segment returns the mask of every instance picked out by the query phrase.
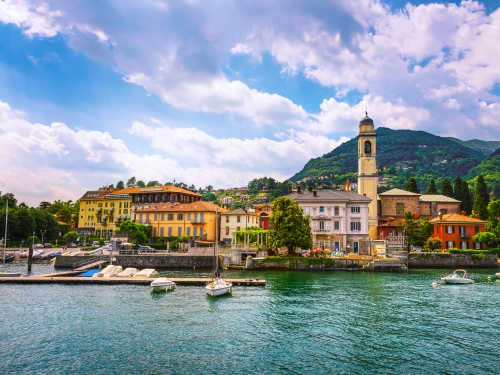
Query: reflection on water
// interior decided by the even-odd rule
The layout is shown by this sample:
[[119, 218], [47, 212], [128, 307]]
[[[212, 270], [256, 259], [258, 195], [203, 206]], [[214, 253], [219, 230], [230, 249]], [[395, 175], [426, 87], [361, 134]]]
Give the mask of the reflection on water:
[[[0, 285], [1, 316], [0, 320], [2, 373], [73, 374], [141, 373], [154, 374], [172, 373], [181, 374], [249, 374], [396, 373], [498, 373], [497, 355], [500, 345], [498, 321], [500, 282], [486, 279], [499, 270], [469, 270], [468, 274], [477, 282], [471, 285], [443, 285], [439, 279], [450, 270], [417, 270], [404, 274], [329, 272], [281, 272], [259, 271], [250, 272], [231, 270], [225, 276], [233, 278], [261, 278], [267, 280], [267, 287], [234, 287], [232, 295], [212, 298], [207, 295], [204, 286], [178, 286], [172, 292], [153, 293], [148, 286], [117, 285], [109, 286], [47, 285]], [[165, 277], [209, 277], [210, 270], [161, 271]], [[54, 272], [51, 266], [34, 265], [34, 273]]]

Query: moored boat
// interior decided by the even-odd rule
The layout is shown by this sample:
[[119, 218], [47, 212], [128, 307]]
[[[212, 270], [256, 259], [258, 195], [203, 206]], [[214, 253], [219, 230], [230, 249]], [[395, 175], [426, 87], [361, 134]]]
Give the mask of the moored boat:
[[135, 278], [150, 278], [158, 276], [158, 272], [154, 269], [145, 269], [140, 271], [133, 276]]
[[122, 267], [120, 266], [109, 265], [106, 267], [100, 272], [93, 275], [91, 276], [94, 277], [101, 277], [108, 278], [112, 277], [116, 275], [122, 271]]
[[177, 285], [172, 281], [165, 277], [160, 277], [162, 278], [158, 278], [151, 283], [152, 290], [155, 291], [164, 291], [174, 289]]
[[3, 254], [2, 259], [3, 257], [2, 266], [2, 270], [0, 273], [0, 277], [17, 277], [21, 276], [21, 273], [15, 272], [5, 272], [5, 264], [7, 260], [8, 256], [10, 260], [10, 258], [6, 253], [7, 244], [7, 240], [8, 216], [8, 200], [6, 200], [6, 206], [5, 227], [5, 233], [2, 243], [3, 241]]
[[116, 277], [132, 277], [139, 271], [135, 268], [126, 268], [126, 269], [116, 275]]
[[219, 296], [228, 293], [232, 293], [232, 283], [227, 281], [220, 278], [216, 278], [216, 279], [210, 282], [206, 285], [206, 289], [208, 294], [213, 297]]
[[467, 274], [466, 270], [458, 269], [448, 276], [441, 278], [442, 281], [449, 284], [470, 284], [474, 283], [474, 280], [467, 278]]

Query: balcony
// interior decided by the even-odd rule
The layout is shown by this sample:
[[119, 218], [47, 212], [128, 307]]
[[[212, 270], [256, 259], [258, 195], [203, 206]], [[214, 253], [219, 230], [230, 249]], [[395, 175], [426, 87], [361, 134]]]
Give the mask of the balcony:
[[459, 233], [461, 239], [469, 239], [472, 237], [469, 234], [462, 232]]
[[190, 220], [190, 223], [193, 225], [202, 225], [206, 224], [205, 220], [203, 219], [199, 219], [195, 220]]
[[330, 234], [334, 231], [333, 230], [332, 228], [327, 226], [328, 227], [321, 228], [317, 227], [313, 228], [313, 233], [316, 234]]

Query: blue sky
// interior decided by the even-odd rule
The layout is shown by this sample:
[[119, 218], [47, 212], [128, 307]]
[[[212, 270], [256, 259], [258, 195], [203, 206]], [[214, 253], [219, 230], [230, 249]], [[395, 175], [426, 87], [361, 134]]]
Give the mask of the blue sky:
[[500, 96], [499, 2], [374, 1], [370, 0], [265, 1], [225, 0], [210, 2], [198, 0], [172, 1], [157, 0], [129, 1], [4, 0], [0, 2], [0, 134], [3, 146], [0, 155], [5, 170], [0, 177], [0, 190], [13, 193], [21, 200], [33, 206], [44, 200], [77, 199], [87, 190], [134, 176], [141, 180], [181, 181], [198, 186], [232, 187], [244, 185], [254, 177], [271, 176], [283, 181], [301, 169], [310, 158], [321, 156], [353, 136], [366, 107], [378, 127], [425, 130], [434, 134], [469, 139], [500, 140]]

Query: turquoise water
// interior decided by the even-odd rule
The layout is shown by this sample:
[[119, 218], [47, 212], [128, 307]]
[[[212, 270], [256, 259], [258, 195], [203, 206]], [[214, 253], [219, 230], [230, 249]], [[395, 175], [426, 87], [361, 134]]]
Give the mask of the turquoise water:
[[[435, 289], [431, 284], [450, 270], [421, 270], [406, 274], [327, 272], [259, 272], [227, 271], [227, 277], [266, 278], [267, 287], [235, 287], [232, 296], [212, 299], [206, 296], [203, 287], [181, 286], [168, 293], [153, 293], [145, 286], [9, 285], [0, 284], [0, 353], [2, 374], [319, 374], [327, 373], [398, 374], [491, 374], [499, 372], [500, 330], [500, 282], [486, 280], [498, 270], [471, 270], [470, 274], [477, 282], [468, 286], [438, 285]], [[177, 271], [163, 273], [172, 276], [206, 275], [206, 271]], [[34, 265], [34, 273], [53, 271], [50, 265]]]

